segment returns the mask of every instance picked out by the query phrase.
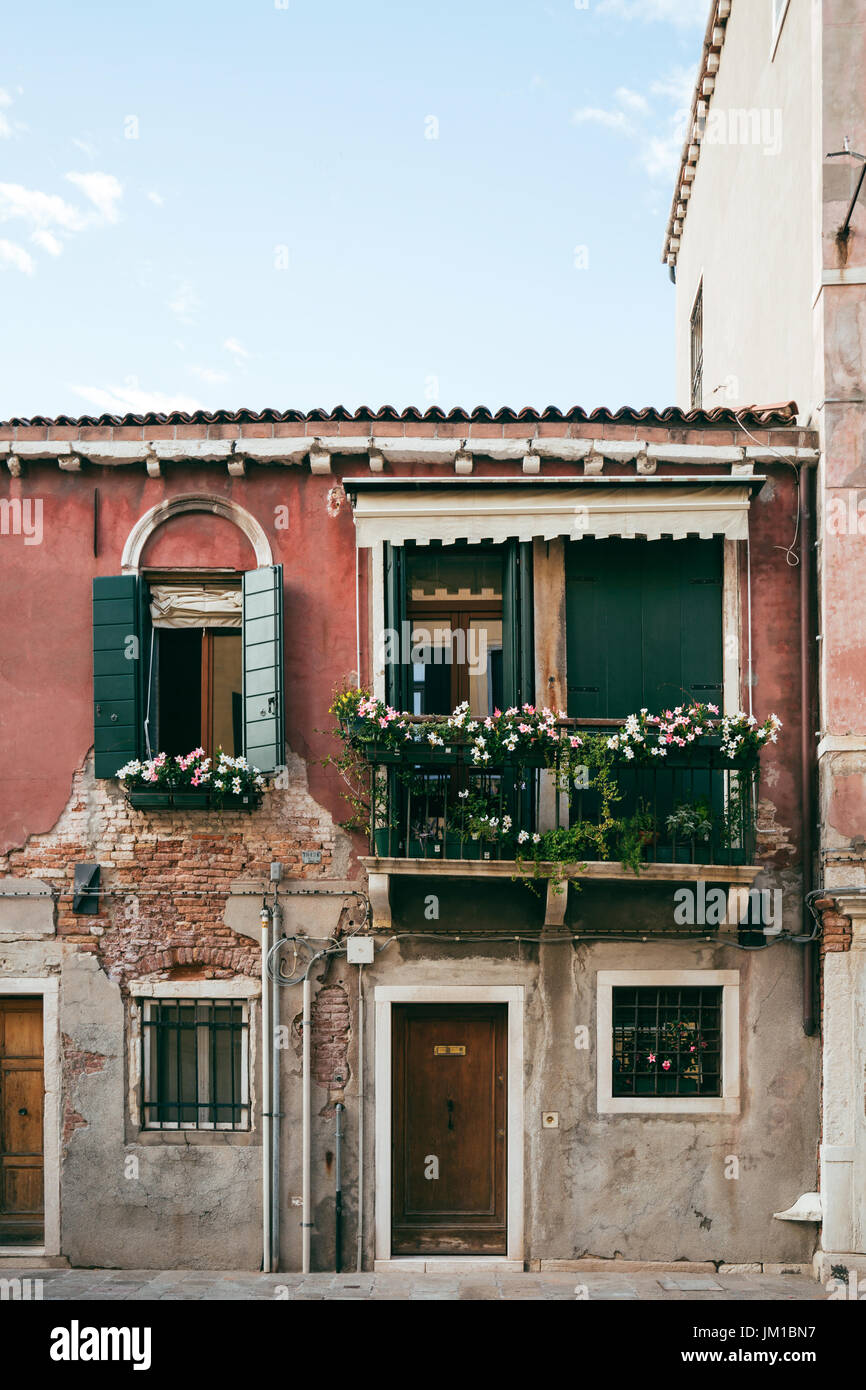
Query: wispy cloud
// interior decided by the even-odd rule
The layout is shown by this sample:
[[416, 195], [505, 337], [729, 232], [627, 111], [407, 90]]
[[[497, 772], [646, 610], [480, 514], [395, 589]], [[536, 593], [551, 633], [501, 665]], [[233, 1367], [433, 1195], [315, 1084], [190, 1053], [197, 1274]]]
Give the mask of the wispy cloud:
[[[18, 133], [27, 131], [27, 125], [19, 120], [10, 120], [6, 112], [13, 104], [14, 98], [8, 89], [0, 88], [0, 139], [9, 139]], [[22, 89], [17, 88], [19, 95]]]
[[13, 268], [31, 276], [35, 271], [35, 264], [33, 259], [25, 249], [17, 244], [4, 239], [0, 239], [0, 269]]
[[170, 311], [182, 322], [188, 324], [192, 323], [195, 310], [198, 308], [199, 300], [190, 281], [180, 281], [172, 297], [167, 301]]
[[191, 365], [188, 370], [199, 379], [209, 385], [220, 384], [228, 381], [229, 377], [228, 373], [215, 369], [195, 365]]
[[630, 131], [632, 127], [629, 119], [625, 112], [618, 110], [608, 110], [600, 108], [584, 107], [575, 110], [572, 115], [572, 122], [576, 124], [592, 123], [601, 125], [607, 128], [625, 131]]
[[701, 27], [707, 24], [709, 12], [708, 0], [602, 0], [597, 9], [598, 14], [608, 13], [628, 21], [638, 20], [644, 22], [664, 22], [680, 27]]
[[63, 242], [53, 233], [46, 229], [38, 229], [31, 235], [31, 241], [42, 249], [54, 256], [58, 256], [62, 253], [63, 247]]
[[70, 389], [101, 413], [116, 414], [143, 414], [149, 412], [168, 414], [173, 411], [192, 412], [202, 408], [199, 401], [189, 396], [142, 390], [134, 377], [127, 378], [124, 384], [99, 387], [72, 385]]
[[651, 180], [671, 182], [675, 176], [685, 136], [696, 71], [692, 68], [676, 67], [653, 82], [647, 95], [622, 87], [616, 89], [611, 107], [586, 107], [575, 110], [571, 116], [574, 124], [594, 123], [629, 140], [633, 144], [638, 161]]
[[625, 87], [619, 87], [615, 93], [615, 98], [622, 106], [637, 112], [643, 113], [649, 110], [647, 99], [640, 94]]
[[156, 191], [149, 191], [146, 196], [155, 205], [160, 207], [164, 205], [164, 198]]
[[20, 217], [37, 227], [56, 225], [70, 231], [80, 231], [87, 223], [87, 218], [80, 210], [57, 195], [29, 189], [17, 184], [0, 183], [0, 222]]
[[227, 338], [223, 344], [223, 348], [230, 353], [239, 361], [245, 360], [250, 357], [249, 351], [235, 338]]
[[78, 137], [71, 137], [72, 144], [88, 157], [92, 159], [96, 157], [97, 153], [96, 147], [90, 143]]
[[111, 174], [94, 171], [87, 173], [71, 172], [66, 174], [65, 178], [79, 188], [85, 196], [96, 208], [101, 217], [108, 223], [115, 223], [119, 216], [117, 204], [123, 195], [123, 188], [119, 181]]

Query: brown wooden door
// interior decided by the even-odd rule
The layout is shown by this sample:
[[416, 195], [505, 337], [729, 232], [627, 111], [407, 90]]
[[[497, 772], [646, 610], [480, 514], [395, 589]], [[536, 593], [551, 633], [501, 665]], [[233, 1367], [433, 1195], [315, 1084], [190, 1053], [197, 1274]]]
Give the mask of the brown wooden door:
[[42, 999], [23, 997], [0, 997], [0, 1246], [42, 1242], [43, 1238], [43, 1109], [44, 1092]]
[[505, 1254], [507, 1249], [506, 1184], [507, 1009], [505, 1005], [393, 1005], [392, 1112], [392, 1254]]

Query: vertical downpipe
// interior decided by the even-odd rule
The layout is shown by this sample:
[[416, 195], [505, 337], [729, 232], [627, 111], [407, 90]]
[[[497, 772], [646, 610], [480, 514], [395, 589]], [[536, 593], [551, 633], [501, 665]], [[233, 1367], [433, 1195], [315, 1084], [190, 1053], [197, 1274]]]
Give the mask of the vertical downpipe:
[[307, 1274], [310, 1270], [311, 1189], [311, 983], [309, 967], [303, 980], [303, 994], [302, 1093], [302, 1272]]
[[358, 975], [359, 986], [358, 1007], [358, 1149], [357, 1242], [356, 1268], [359, 1273], [362, 1269], [363, 1253], [364, 1185], [364, 1109], [365, 1105], [364, 1082], [364, 1019], [363, 964], [359, 964]]
[[[272, 1038], [272, 1167], [271, 1196], [271, 1270], [278, 1271], [280, 1261], [280, 1196], [281, 1084], [279, 1035], [280, 1015], [280, 989], [278, 978], [273, 981], [272, 994], [272, 1018], [271, 1022]], [[275, 884], [272, 914], [273, 920], [273, 944], [275, 949], [281, 937], [282, 912], [277, 899], [277, 885]], [[278, 976], [280, 963], [278, 956], [275, 962], [275, 969]]]
[[270, 915], [267, 907], [263, 901], [260, 917], [262, 933], [261, 975], [262, 1065], [261, 1111], [262, 1115], [262, 1210], [263, 1272], [270, 1272], [272, 1267], [271, 1232], [271, 1164], [272, 1160], [271, 1141], [271, 1044], [272, 1036], [270, 1010], [270, 995], [267, 963], [270, 945]]
[[[813, 659], [812, 626], [812, 569], [814, 534], [811, 487], [811, 470], [801, 465], [798, 479], [801, 526], [800, 563], [800, 652], [801, 740], [802, 857], [803, 861], [803, 934], [810, 935], [815, 927], [808, 904], [808, 895], [813, 887], [814, 762]], [[816, 1033], [816, 968], [815, 945], [811, 941], [803, 947], [803, 1030], [808, 1037]]]

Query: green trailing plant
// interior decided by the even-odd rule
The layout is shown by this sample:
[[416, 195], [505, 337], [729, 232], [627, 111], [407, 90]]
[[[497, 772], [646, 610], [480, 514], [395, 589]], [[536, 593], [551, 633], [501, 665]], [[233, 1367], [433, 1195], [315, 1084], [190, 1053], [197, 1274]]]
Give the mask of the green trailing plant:
[[686, 804], [680, 803], [666, 819], [666, 828], [673, 841], [684, 840], [699, 843], [704, 843], [710, 840], [713, 834], [715, 819], [711, 808], [706, 800], [702, 799], [694, 803]]

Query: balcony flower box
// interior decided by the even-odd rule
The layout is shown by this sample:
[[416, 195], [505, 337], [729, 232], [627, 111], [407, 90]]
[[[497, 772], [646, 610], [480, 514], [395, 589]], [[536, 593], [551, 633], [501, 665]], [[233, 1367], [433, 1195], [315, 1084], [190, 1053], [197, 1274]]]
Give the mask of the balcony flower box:
[[172, 803], [172, 794], [170, 789], [148, 791], [144, 790], [128, 790], [127, 798], [131, 806], [136, 809], [146, 809], [169, 808]]
[[246, 759], [233, 757], [218, 749], [215, 765], [202, 748], [197, 748], [189, 754], [170, 757], [164, 752], [144, 761], [135, 759], [118, 770], [117, 779], [132, 806], [141, 809], [174, 808], [178, 810], [218, 808], [223, 806], [249, 810], [259, 804], [264, 780], [258, 769], [248, 765]]
[[196, 790], [184, 788], [175, 788], [172, 792], [172, 803], [176, 809], [191, 809], [208, 807], [211, 803], [211, 793], [207, 790]]

